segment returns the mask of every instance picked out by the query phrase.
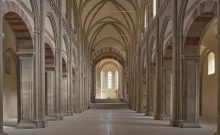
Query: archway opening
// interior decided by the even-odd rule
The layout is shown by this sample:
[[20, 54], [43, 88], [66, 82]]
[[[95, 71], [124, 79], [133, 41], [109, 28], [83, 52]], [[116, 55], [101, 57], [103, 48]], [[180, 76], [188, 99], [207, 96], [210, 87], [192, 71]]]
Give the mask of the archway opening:
[[217, 80], [216, 67], [217, 65], [215, 64], [218, 59], [216, 59], [216, 55], [218, 55], [217, 32], [217, 18], [213, 18], [206, 27], [206, 28], [202, 38], [201, 36], [200, 47], [200, 96], [200, 116], [202, 116], [202, 120], [211, 120], [216, 123], [217, 115], [217, 84], [218, 84]]
[[3, 103], [3, 117], [5, 126], [17, 126], [20, 121], [27, 120], [31, 120], [33, 115], [31, 109], [31, 104], [33, 103], [31, 97], [32, 85], [33, 61], [33, 45], [31, 36], [30, 32], [25, 23], [19, 15], [13, 12], [10, 12], [4, 15], [3, 25], [4, 41], [3, 39], [4, 53], [4, 80]]
[[104, 59], [106, 60], [102, 60], [96, 65], [95, 69], [96, 69], [96, 93], [95, 97], [98, 101], [99, 99], [116, 100], [123, 99], [125, 94], [123, 90], [123, 69], [120, 63], [115, 60], [111, 59]]
[[183, 110], [188, 110], [183, 112], [183, 120], [185, 121], [183, 127], [189, 123], [193, 123], [193, 127], [200, 127], [199, 120], [204, 120], [205, 123], [210, 121], [212, 117], [214, 123], [216, 123], [217, 113], [216, 107], [217, 105], [217, 78], [214, 70], [215, 66], [215, 55], [218, 55], [216, 51], [217, 50], [217, 26], [216, 22], [217, 22], [216, 18], [214, 14], [210, 12], [207, 12], [199, 14], [192, 24], [191, 24], [186, 36], [185, 43], [183, 49], [182, 61], [183, 67], [182, 72], [183, 80], [182, 78], [183, 90], [182, 94], [186, 97], [183, 100]]

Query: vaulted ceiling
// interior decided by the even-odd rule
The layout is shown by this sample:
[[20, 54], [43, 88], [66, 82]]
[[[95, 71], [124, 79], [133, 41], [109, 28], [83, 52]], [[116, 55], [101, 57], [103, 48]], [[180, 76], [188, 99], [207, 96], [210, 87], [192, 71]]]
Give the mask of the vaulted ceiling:
[[136, 43], [138, 38], [138, 31], [140, 27], [140, 17], [141, 11], [143, 4], [146, 0], [76, 0], [78, 6], [80, 18], [81, 23], [80, 24], [83, 30], [83, 34], [85, 38], [90, 51], [92, 51], [92, 56], [94, 59], [103, 53], [116, 53], [120, 56], [126, 61], [128, 50], [132, 48]]

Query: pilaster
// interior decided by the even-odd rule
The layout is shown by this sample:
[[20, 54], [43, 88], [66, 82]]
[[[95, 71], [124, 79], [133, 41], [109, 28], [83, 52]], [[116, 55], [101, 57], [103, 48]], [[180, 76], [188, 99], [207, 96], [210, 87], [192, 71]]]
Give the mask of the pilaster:
[[55, 85], [55, 67], [53, 66], [49, 67], [46, 67], [46, 71], [45, 69], [46, 75], [45, 86], [46, 96], [45, 94], [46, 98], [44, 99], [46, 99], [45, 104], [46, 102], [46, 119], [49, 121], [53, 121], [57, 120], [55, 113], [56, 106], [55, 102], [56, 104], [55, 96], [56, 92]]
[[[3, 42], [3, 36], [2, 31], [3, 33], [3, 26], [2, 28], [3, 22], [4, 21], [0, 21], [0, 112], [3, 112], [3, 96], [4, 84], [3, 86], [4, 82], [4, 75], [3, 77], [4, 71], [4, 55], [3, 51], [4, 49], [3, 44], [2, 40]], [[3, 127], [3, 113], [0, 113], [0, 135], [5, 135]], [[0, 10], [0, 18], [1, 18], [0, 20], [3, 20], [2, 14], [2, 10]], [[0, 0], [0, 9], [2, 9], [2, 0]]]
[[183, 65], [182, 72], [182, 118], [183, 122], [182, 125], [178, 125], [181, 127], [185, 128], [198, 128], [200, 127], [199, 122], [199, 81], [195, 81], [198, 80], [199, 80], [199, 63], [200, 57], [198, 56], [182, 56], [182, 61]]
[[38, 123], [35, 123], [35, 119], [34, 116], [35, 112], [33, 94], [33, 73], [34, 75], [33, 68], [34, 67], [33, 64], [34, 64], [33, 59], [33, 53], [25, 52], [21, 52], [23, 53], [17, 53], [20, 65], [19, 70], [20, 68], [20, 81], [20, 101], [18, 106], [21, 107], [17, 110], [19, 110], [18, 119], [19, 123], [17, 126], [17, 128], [21, 128], [30, 129], [38, 127]]

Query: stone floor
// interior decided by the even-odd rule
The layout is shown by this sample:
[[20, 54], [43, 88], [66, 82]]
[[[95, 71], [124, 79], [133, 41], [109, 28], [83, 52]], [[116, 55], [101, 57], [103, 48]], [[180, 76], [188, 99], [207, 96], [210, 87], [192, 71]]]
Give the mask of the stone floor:
[[8, 135], [212, 135], [215, 130], [215, 120], [206, 121], [208, 120], [203, 120], [201, 124], [203, 128], [191, 129], [187, 129], [175, 128], [169, 127], [169, 121], [156, 121], [151, 117], [146, 117], [142, 114], [138, 114], [133, 111], [125, 109], [115, 110], [105, 110], [99, 109], [101, 110], [89, 110], [81, 114], [76, 114], [72, 117], [65, 117], [65, 121], [55, 122], [49, 122], [49, 127], [44, 129], [34, 129], [30, 130], [16, 129], [9, 127], [5, 127], [5, 130]]

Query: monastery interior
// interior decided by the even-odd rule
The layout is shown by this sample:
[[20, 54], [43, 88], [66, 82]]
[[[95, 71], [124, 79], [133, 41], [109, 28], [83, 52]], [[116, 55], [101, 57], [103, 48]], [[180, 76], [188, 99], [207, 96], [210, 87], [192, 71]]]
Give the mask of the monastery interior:
[[220, 135], [220, 0], [214, 0], [0, 0], [0, 127], [0, 135], [58, 135], [62, 134], [69, 135], [147, 135]]

